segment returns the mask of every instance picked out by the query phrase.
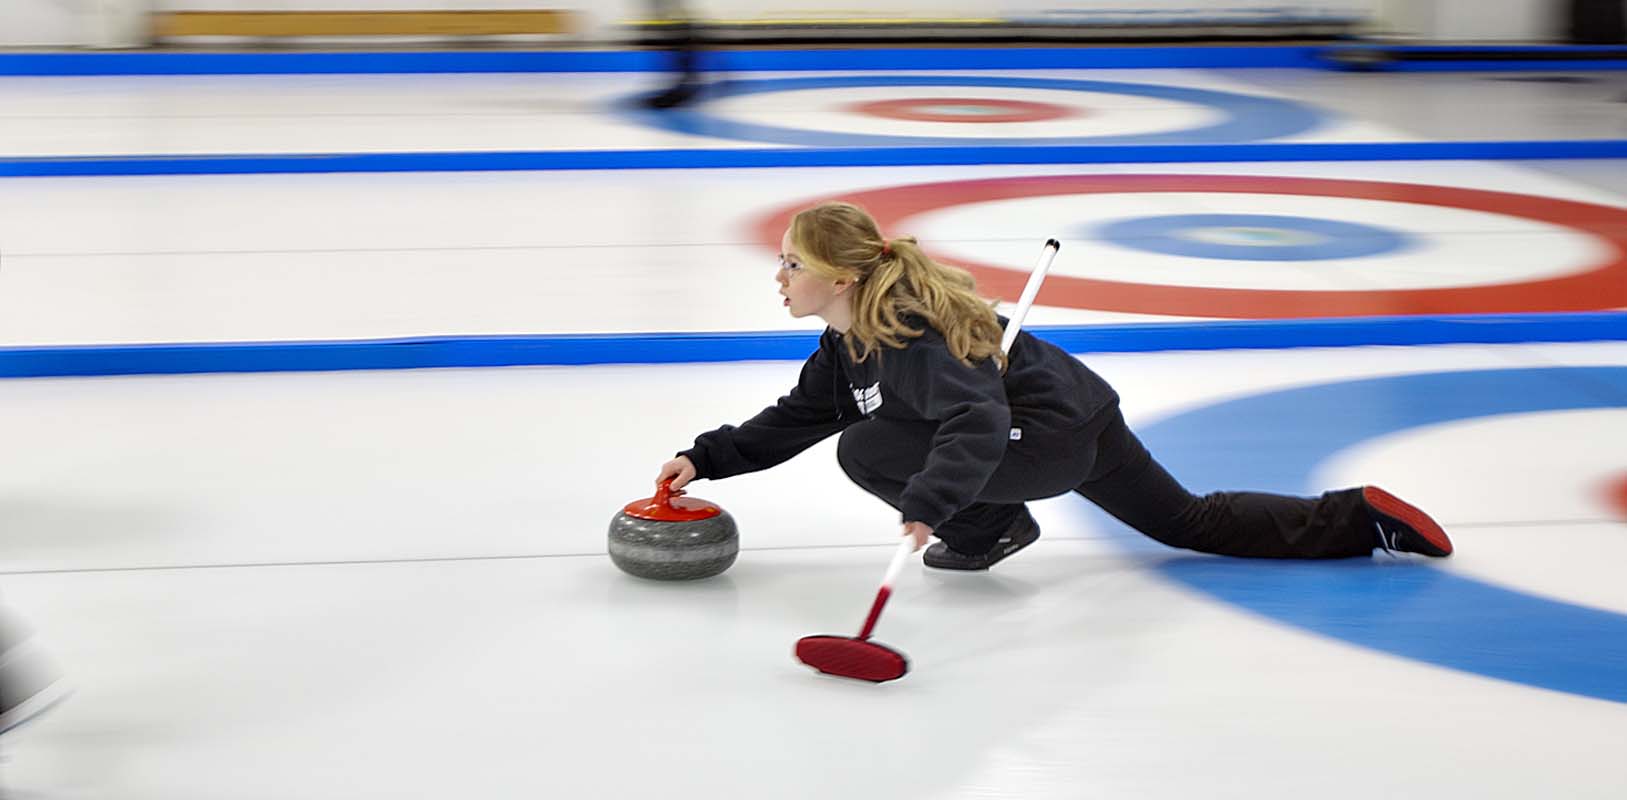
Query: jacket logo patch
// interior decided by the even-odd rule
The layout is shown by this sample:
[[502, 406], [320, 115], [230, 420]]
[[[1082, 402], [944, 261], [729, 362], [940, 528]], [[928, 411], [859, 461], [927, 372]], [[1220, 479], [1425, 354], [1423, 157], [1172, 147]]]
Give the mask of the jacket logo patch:
[[861, 413], [869, 415], [882, 406], [883, 402], [879, 382], [865, 389], [852, 389], [855, 401]]
[[1018, 441], [1022, 439], [1023, 433], [1022, 429], [1019, 427], [1014, 427], [1010, 429], [1009, 436], [1009, 440], [1014, 441]]

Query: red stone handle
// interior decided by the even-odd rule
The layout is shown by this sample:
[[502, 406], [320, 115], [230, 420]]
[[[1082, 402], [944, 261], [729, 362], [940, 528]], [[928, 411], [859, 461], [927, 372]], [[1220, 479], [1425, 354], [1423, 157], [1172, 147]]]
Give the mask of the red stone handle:
[[631, 502], [622, 510], [628, 515], [642, 519], [662, 521], [691, 521], [715, 517], [723, 512], [720, 508], [703, 500], [686, 498], [684, 490], [672, 490], [669, 480], [659, 483], [655, 496]]
[[681, 489], [673, 490], [670, 485], [672, 480], [670, 478], [661, 482], [658, 486], [656, 493], [652, 499], [655, 505], [667, 508], [674, 507], [670, 499], [683, 496], [686, 493]]

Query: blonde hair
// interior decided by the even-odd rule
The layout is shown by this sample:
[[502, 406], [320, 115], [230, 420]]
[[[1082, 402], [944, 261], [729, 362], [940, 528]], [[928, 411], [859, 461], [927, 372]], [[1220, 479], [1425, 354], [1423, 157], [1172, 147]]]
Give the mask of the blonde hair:
[[903, 322], [904, 315], [918, 316], [943, 335], [951, 354], [970, 366], [992, 357], [1003, 370], [1005, 361], [999, 346], [1003, 332], [991, 305], [976, 295], [974, 278], [967, 271], [937, 263], [925, 254], [913, 237], [885, 240], [875, 220], [860, 207], [844, 202], [828, 202], [797, 213], [790, 224], [790, 240], [804, 260], [807, 269], [825, 279], [854, 281], [851, 300], [853, 319], [844, 341], [854, 361], [862, 361], [882, 348], [903, 349], [907, 341], [925, 333]]

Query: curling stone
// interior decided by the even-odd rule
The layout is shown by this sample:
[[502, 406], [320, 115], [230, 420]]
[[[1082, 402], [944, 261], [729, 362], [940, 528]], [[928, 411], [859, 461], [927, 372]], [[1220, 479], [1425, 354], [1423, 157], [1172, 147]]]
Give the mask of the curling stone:
[[672, 581], [708, 578], [722, 573], [737, 559], [739, 544], [736, 523], [727, 512], [711, 502], [685, 496], [682, 490], [673, 491], [666, 481], [659, 486], [655, 496], [629, 503], [611, 521], [608, 537], [608, 552], [614, 564], [625, 572], [643, 578]]

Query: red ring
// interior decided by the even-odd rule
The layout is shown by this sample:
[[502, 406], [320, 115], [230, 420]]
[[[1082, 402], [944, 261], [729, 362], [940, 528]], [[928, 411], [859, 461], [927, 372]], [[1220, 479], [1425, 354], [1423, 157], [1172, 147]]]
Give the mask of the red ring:
[[[1015, 123], [1048, 121], [1083, 115], [1083, 112], [1054, 104], [984, 98], [945, 98], [917, 98], [880, 100], [849, 105], [846, 109], [854, 113], [905, 121], [965, 123]], [[1005, 113], [967, 115], [936, 112], [931, 109], [949, 105], [975, 106], [996, 109], [1003, 109]]]
[[[1425, 204], [1512, 216], [1575, 230], [1609, 243], [1611, 257], [1581, 273], [1546, 279], [1475, 287], [1361, 291], [1222, 289], [1144, 284], [1052, 275], [1037, 300], [1050, 306], [1157, 315], [1249, 319], [1603, 310], [1627, 307], [1627, 210], [1583, 202], [1511, 193], [1415, 184], [1293, 177], [1156, 174], [1043, 176], [956, 181], [882, 188], [840, 197], [869, 209], [886, 231], [901, 231], [914, 216], [958, 204], [1059, 195], [1169, 192], [1195, 192], [1336, 197]], [[941, 258], [972, 271], [984, 296], [1011, 299], [1020, 295], [1027, 273], [967, 259]], [[758, 237], [776, 248], [791, 216], [812, 203], [801, 203], [772, 212], [754, 223]]]
[[1607, 483], [1604, 492], [1604, 498], [1620, 519], [1627, 520], [1627, 476], [1622, 476]]

